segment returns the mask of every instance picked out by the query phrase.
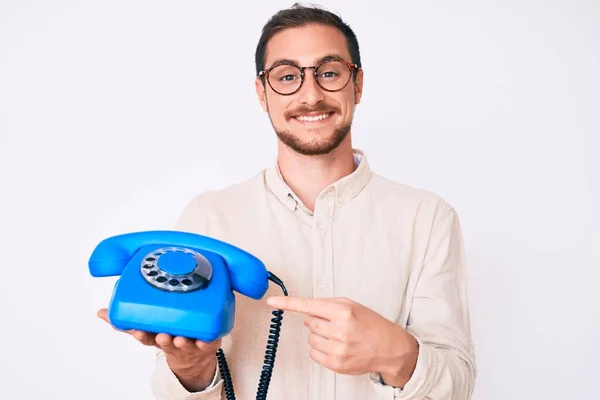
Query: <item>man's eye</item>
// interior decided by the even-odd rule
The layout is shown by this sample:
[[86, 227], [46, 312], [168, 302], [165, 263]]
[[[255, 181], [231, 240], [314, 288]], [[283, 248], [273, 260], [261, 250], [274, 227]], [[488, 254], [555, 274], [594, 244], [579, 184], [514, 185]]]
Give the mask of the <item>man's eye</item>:
[[338, 74], [336, 72], [332, 71], [327, 71], [320, 74], [321, 79], [322, 78], [333, 78], [337, 76]]

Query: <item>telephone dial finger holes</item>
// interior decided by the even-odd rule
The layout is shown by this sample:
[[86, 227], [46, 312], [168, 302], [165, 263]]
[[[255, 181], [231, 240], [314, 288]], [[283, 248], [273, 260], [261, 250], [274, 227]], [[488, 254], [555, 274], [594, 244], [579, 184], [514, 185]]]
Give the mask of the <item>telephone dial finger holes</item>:
[[212, 267], [210, 263], [204, 256], [197, 252], [184, 247], [169, 247], [160, 249], [149, 253], [145, 256], [140, 265], [140, 271], [146, 282], [157, 288], [172, 292], [188, 292], [204, 288], [210, 281], [212, 277]]

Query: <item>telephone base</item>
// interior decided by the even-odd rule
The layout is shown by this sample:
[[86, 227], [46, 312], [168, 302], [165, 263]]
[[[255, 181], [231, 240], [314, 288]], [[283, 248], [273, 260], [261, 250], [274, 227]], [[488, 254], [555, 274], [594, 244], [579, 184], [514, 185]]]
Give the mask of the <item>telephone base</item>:
[[206, 250], [193, 249], [199, 259], [206, 260], [205, 275], [210, 282], [200, 288], [192, 290], [168, 290], [160, 288], [154, 281], [162, 277], [149, 262], [149, 258], [156, 258], [159, 264], [165, 254], [175, 254], [176, 248], [157, 245], [149, 245], [141, 248], [133, 257], [129, 265], [140, 267], [126, 269], [116, 283], [108, 309], [109, 320], [115, 328], [123, 330], [135, 329], [152, 333], [164, 333], [174, 336], [180, 336], [210, 342], [229, 334], [233, 328], [235, 316], [235, 298], [231, 289], [227, 267], [221, 256]]
[[138, 330], [154, 334], [165, 333], [174, 337], [178, 336], [207, 342], [211, 342], [229, 334], [233, 328], [235, 311], [235, 303], [232, 299], [225, 304], [222, 311], [218, 313], [206, 314], [190, 311], [183, 312], [168, 308], [130, 303], [124, 303], [117, 301], [112, 302], [108, 312], [108, 317], [111, 325], [120, 330]]

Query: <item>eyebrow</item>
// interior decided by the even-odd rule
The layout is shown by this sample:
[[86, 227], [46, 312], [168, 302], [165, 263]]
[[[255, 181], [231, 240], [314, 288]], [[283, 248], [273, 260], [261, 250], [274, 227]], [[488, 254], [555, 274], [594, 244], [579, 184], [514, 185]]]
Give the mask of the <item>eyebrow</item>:
[[[326, 61], [339, 60], [346, 60], [341, 55], [335, 54], [330, 54], [319, 58], [315, 60], [314, 65], [317, 65]], [[270, 67], [264, 69], [267, 69], [279, 65], [290, 65], [299, 66], [299, 62], [296, 60], [282, 58], [276, 60], [272, 63]]]

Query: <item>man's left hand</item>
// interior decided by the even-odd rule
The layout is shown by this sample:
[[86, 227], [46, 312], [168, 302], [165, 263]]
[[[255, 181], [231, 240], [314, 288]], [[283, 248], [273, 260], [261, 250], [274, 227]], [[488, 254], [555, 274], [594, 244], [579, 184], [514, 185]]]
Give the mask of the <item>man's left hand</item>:
[[302, 313], [306, 315], [305, 324], [310, 330], [308, 341], [311, 347], [310, 356], [316, 362], [338, 373], [353, 375], [375, 372], [379, 372], [386, 384], [396, 387], [403, 387], [410, 378], [415, 368], [418, 354], [418, 345], [416, 339], [405, 330], [374, 311], [347, 298], [317, 299], [277, 296], [266, 299], [269, 305], [278, 309]]

